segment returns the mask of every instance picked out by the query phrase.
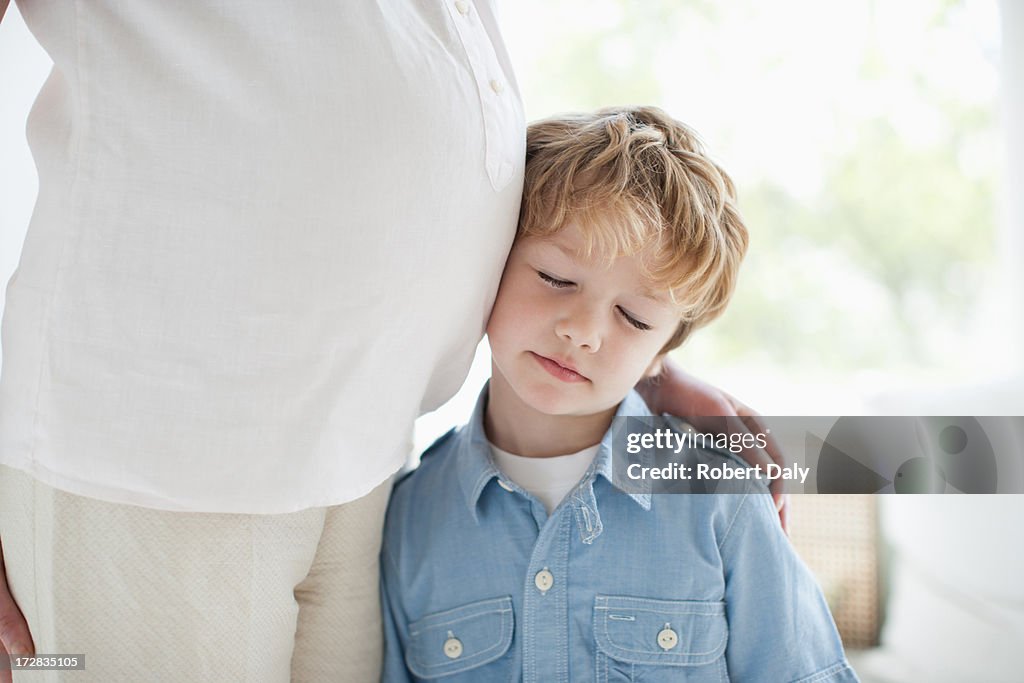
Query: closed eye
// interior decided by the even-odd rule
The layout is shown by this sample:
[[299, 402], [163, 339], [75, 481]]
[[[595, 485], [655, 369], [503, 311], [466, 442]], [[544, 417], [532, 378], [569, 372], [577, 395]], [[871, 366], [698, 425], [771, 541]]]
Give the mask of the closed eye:
[[652, 329], [651, 326], [638, 320], [628, 313], [625, 309], [618, 307], [618, 310], [623, 317], [627, 322], [629, 324], [638, 330], [645, 331]]
[[566, 288], [574, 285], [576, 283], [555, 278], [541, 271], [537, 271], [538, 277], [553, 288]]

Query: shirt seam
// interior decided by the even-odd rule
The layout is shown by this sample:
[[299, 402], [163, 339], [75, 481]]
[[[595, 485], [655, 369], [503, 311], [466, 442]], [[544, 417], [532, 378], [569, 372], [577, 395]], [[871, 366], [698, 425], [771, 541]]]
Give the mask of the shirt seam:
[[735, 527], [738, 520], [743, 509], [751, 495], [748, 489], [743, 495], [741, 500], [734, 513], [727, 529], [722, 539], [718, 544], [718, 549], [721, 554], [731, 535], [732, 531]]

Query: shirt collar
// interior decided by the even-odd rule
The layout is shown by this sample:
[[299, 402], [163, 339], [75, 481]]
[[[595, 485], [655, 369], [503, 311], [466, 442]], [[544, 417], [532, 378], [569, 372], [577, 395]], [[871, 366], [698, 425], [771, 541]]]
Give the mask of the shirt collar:
[[[595, 471], [597, 475], [602, 476], [614, 487], [626, 493], [645, 510], [649, 510], [651, 505], [651, 494], [647, 492], [631, 492], [623, 490], [616, 482], [613, 476], [613, 461], [612, 457], [613, 429], [610, 428], [605, 434], [601, 442], [601, 446], [595, 459]], [[635, 390], [631, 390], [620, 404], [616, 412], [615, 418], [638, 417], [644, 418], [653, 416], [645, 401]], [[640, 456], [640, 460], [648, 464], [651, 456], [650, 452], [644, 451]]]
[[[493, 479], [498, 479], [507, 488], [518, 489], [512, 482], [506, 481], [492, 459], [491, 448], [484, 429], [484, 419], [489, 391], [489, 381], [481, 390], [471, 418], [457, 433], [459, 441], [456, 449], [458, 481], [471, 515], [477, 521], [477, 507], [484, 490]], [[585, 476], [583, 484], [589, 486], [596, 476], [602, 476], [616, 488], [622, 490], [615, 482], [613, 476], [612, 448], [613, 436], [610, 428], [604, 435], [594, 462]], [[615, 417], [650, 417], [652, 413], [638, 393], [632, 389], [618, 407]], [[646, 511], [651, 507], [651, 493], [625, 493]]]
[[477, 521], [477, 504], [483, 491], [493, 478], [500, 479], [501, 474], [492, 459], [489, 442], [484, 429], [484, 418], [488, 399], [489, 381], [483, 387], [478, 397], [472, 416], [467, 424], [460, 429], [457, 435], [459, 441], [456, 449], [457, 465], [456, 470], [461, 490], [474, 520]]

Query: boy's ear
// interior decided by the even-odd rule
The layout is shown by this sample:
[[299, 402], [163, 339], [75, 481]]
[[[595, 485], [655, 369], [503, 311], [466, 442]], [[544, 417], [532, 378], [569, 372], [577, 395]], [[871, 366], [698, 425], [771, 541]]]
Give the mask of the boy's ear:
[[654, 358], [642, 377], [646, 379], [655, 377], [661, 373], [663, 369], [663, 364], [666, 354], [662, 353]]

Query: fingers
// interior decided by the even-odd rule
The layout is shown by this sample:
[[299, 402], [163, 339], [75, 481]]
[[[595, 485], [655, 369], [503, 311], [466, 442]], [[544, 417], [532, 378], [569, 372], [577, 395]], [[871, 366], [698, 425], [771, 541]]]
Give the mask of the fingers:
[[789, 512], [790, 508], [789, 503], [789, 494], [783, 493], [781, 497], [777, 500], [776, 505], [778, 511], [781, 527], [788, 537], [789, 534], [788, 523]]
[[781, 466], [785, 466], [787, 461], [781, 448], [760, 414], [748, 406], [730, 397], [737, 415], [744, 419], [744, 422], [750, 427], [752, 432], [764, 434], [766, 439], [767, 445], [766, 450], [773, 461]]
[[[744, 458], [753, 464], [766, 464], [770, 462], [782, 467], [787, 467], [787, 460], [782, 449], [759, 413], [734, 398], [728, 396], [733, 408], [747, 430], [751, 433], [763, 435], [766, 445], [762, 452], [766, 453], [769, 460], [765, 463], [759, 456], [756, 462], [752, 461], [744, 452]], [[776, 506], [780, 513], [780, 519], [785, 529], [785, 522], [782, 518], [782, 511], [784, 507], [784, 480], [777, 478], [771, 481], [769, 488]]]
[[[685, 416], [697, 430], [706, 433], [720, 434], [763, 435], [764, 449], [749, 445], [753, 439], [742, 439], [740, 456], [750, 465], [759, 467], [763, 473], [768, 471], [768, 465], [774, 464], [785, 468], [787, 461], [780, 446], [758, 413], [729, 394], [685, 374], [678, 367], [667, 365], [665, 371], [673, 377], [678, 390], [673, 405], [650, 404], [656, 413], [664, 412]], [[769, 481], [769, 490], [780, 516], [780, 524], [786, 529], [785, 482], [780, 476]]]
[[749, 464], [759, 466], [762, 472], [767, 472], [767, 465], [771, 464], [776, 461], [768, 451], [751, 444], [755, 442], [754, 434], [763, 434], [763, 427], [755, 420], [750, 417], [737, 414], [725, 419], [725, 433], [730, 435], [737, 434], [745, 436], [750, 435], [750, 439], [744, 438], [741, 443], [743, 450], [739, 453]]
[[[728, 414], [735, 416], [725, 420], [725, 433], [758, 434], [763, 436], [765, 445], [764, 449], [754, 446], [749, 447], [744, 445], [743, 450], [739, 455], [749, 464], [760, 467], [762, 471], [767, 471], [767, 465], [774, 464], [782, 467], [786, 467], [786, 457], [775, 438], [759, 413], [741, 401], [723, 391], [728, 404]], [[780, 476], [769, 481], [768, 488], [778, 514], [778, 521], [782, 526], [782, 530], [788, 533], [788, 497], [785, 491], [785, 482]]]
[[[34, 654], [34, 647], [27, 623], [10, 593], [4, 568], [2, 542], [0, 542], [0, 657], [8, 655], [29, 655]], [[9, 667], [2, 667], [0, 671], [0, 683], [11, 683], [12, 675]]]

